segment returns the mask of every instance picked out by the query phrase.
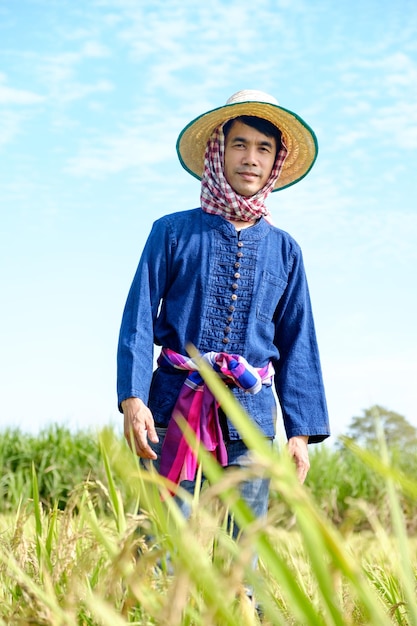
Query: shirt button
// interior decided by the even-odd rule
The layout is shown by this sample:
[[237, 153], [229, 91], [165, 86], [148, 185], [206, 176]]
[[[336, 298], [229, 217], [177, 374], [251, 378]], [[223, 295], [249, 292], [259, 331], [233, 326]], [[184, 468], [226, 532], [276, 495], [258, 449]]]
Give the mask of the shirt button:
[[240, 268], [240, 263], [238, 262], [237, 261], [234, 265], [234, 266], [236, 269]]
[[243, 242], [239, 241], [237, 245], [239, 248], [243, 247], [244, 243], [243, 245]]
[[230, 333], [231, 329], [229, 326], [226, 326], [224, 329], [224, 333], [226, 334]]
[[235, 307], [234, 305], [230, 305], [228, 308], [228, 309], [230, 312], [234, 312], [235, 308]]
[[239, 279], [241, 276], [239, 272], [237, 272], [234, 274], [234, 278], [236, 279]]
[[234, 293], [231, 297], [232, 300], [235, 301], [237, 300], [238, 296], [235, 294]]
[[225, 336], [222, 340], [223, 344], [225, 344], [229, 343], [229, 339], [226, 337]]
[[236, 254], [237, 258], [242, 258], [243, 256], [243, 252], [239, 252]]
[[230, 323], [231, 323], [233, 319], [232, 316], [228, 316], [226, 319], [227, 322]]
[[237, 283], [233, 283], [232, 285], [232, 289], [235, 290], [239, 289], [238, 288], [238, 284]]

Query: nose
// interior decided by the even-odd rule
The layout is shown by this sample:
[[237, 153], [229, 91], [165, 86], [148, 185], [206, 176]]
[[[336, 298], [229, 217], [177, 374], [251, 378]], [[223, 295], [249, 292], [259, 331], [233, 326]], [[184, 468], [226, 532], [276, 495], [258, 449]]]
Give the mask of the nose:
[[257, 160], [257, 151], [255, 146], [248, 146], [244, 154], [244, 163], [248, 165], [256, 165], [258, 161]]

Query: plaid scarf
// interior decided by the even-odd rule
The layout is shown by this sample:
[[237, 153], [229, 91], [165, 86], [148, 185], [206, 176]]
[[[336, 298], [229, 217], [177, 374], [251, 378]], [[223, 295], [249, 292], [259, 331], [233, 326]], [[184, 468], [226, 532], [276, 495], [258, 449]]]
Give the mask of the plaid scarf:
[[[193, 360], [167, 348], [163, 348], [158, 359], [158, 366], [170, 367], [190, 372], [181, 389], [169, 423], [161, 451], [160, 474], [178, 484], [183, 480], [194, 480], [198, 466], [195, 452], [188, 444], [181, 429], [177, 423], [176, 416], [184, 417], [196, 435], [197, 441], [202, 443], [213, 455], [222, 466], [227, 466], [227, 453], [219, 420], [218, 411], [219, 404], [205, 383], [197, 369], [198, 367]], [[252, 394], [258, 393], [264, 385], [271, 386], [275, 369], [270, 362], [263, 368], [253, 368], [242, 356], [223, 353], [209, 352], [202, 356], [224, 380], [232, 383]]]
[[205, 212], [222, 216], [227, 219], [249, 221], [262, 217], [270, 218], [270, 214], [264, 202], [278, 179], [288, 151], [284, 144], [282, 143], [269, 178], [264, 187], [251, 197], [246, 197], [236, 193], [226, 180], [224, 173], [224, 164], [225, 140], [222, 125], [213, 132], [208, 142], [205, 153], [204, 170], [201, 185], [201, 207]]

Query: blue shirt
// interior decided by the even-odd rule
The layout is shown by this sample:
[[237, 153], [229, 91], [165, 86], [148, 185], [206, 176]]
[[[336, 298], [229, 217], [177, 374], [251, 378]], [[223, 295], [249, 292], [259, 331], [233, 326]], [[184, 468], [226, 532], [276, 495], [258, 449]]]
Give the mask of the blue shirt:
[[[271, 359], [276, 371], [274, 382], [281, 408], [287, 437], [307, 434], [311, 443], [322, 441], [329, 435], [328, 417], [312, 311], [300, 247], [287, 233], [271, 225], [262, 218], [253, 226], [237, 231], [234, 225], [221, 217], [207, 214], [199, 208], [167, 215], [155, 222], [144, 249], [126, 302], [120, 333], [118, 351], [118, 402], [133, 396], [141, 398], [149, 407], [157, 424], [166, 426], [169, 420], [186, 373], [164, 368], [153, 369], [154, 344], [167, 347], [182, 354], [187, 355], [186, 347], [190, 342], [202, 353], [212, 351], [243, 355], [253, 367], [264, 367]], [[248, 394], [237, 388], [231, 389], [238, 400], [268, 438], [275, 435], [276, 403], [272, 388], [264, 386], [257, 395]], [[239, 439], [239, 434], [229, 422], [229, 439]]]

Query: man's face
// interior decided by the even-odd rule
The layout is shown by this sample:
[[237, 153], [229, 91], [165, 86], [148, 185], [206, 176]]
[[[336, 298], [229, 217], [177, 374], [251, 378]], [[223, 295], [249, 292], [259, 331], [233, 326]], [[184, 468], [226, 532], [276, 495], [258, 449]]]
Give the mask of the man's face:
[[236, 121], [232, 125], [225, 141], [224, 170], [226, 179], [235, 192], [243, 196], [251, 197], [264, 187], [270, 175], [275, 162], [277, 147], [275, 138], [269, 137], [240, 121]]

